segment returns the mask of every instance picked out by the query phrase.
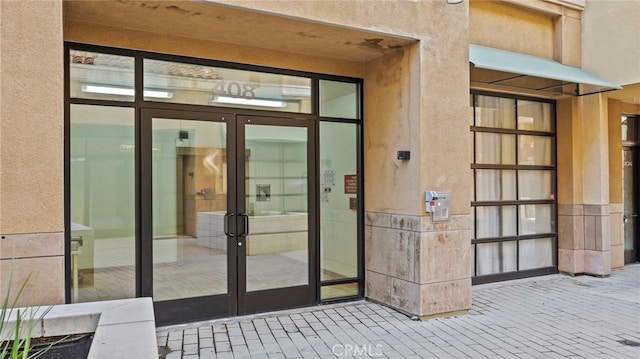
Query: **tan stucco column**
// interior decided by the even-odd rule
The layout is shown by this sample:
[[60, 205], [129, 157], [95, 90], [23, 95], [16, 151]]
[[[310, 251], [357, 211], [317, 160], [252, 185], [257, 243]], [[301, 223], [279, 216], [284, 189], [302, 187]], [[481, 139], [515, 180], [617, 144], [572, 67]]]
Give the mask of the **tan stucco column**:
[[30, 273], [31, 278], [19, 304], [64, 303], [64, 238], [63, 185], [63, 69], [62, 14], [62, 0], [45, 1], [0, 1], [0, 50], [1, 54], [0, 71], [0, 249], [0, 298], [3, 294], [14, 258], [15, 262], [13, 287], [18, 287]]
[[[470, 165], [468, 43], [464, 7], [458, 12], [444, 12], [433, 16], [433, 29], [428, 30], [432, 37], [367, 64], [365, 81], [364, 172], [365, 192], [365, 253], [366, 297], [422, 318], [455, 314], [467, 311], [471, 305], [470, 252], [470, 203], [472, 184]], [[424, 207], [424, 190], [451, 191], [451, 220], [434, 223]], [[411, 160], [398, 160], [395, 153], [399, 150], [411, 150]]]
[[611, 239], [609, 193], [609, 150], [607, 101], [602, 95], [597, 94], [558, 101], [558, 176], [559, 224], [558, 265], [560, 271], [572, 274], [582, 273], [600, 276], [610, 275], [611, 269]]

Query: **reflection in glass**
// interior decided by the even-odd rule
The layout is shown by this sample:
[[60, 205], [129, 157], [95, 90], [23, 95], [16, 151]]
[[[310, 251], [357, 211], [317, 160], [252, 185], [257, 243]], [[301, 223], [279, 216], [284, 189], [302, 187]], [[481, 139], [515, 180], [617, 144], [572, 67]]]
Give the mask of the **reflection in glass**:
[[484, 170], [478, 169], [476, 172], [476, 201], [483, 201], [515, 200], [516, 184], [516, 177], [515, 170]]
[[515, 100], [512, 99], [477, 95], [476, 98], [476, 126], [481, 127], [488, 127], [512, 129], [515, 129]]
[[470, 95], [470, 108], [469, 110], [470, 126], [474, 126], [474, 96], [472, 95]]
[[484, 238], [510, 236], [516, 235], [516, 206], [509, 205], [507, 206], [480, 206], [476, 207], [476, 221], [475, 219], [477, 238]]
[[622, 142], [638, 142], [638, 117], [630, 116], [622, 116], [621, 121], [622, 119]]
[[636, 157], [637, 153], [637, 150], [632, 148], [625, 148], [623, 152], [623, 198], [624, 214], [626, 217], [624, 224], [624, 247], [625, 251], [632, 251], [637, 250], [635, 243], [638, 236], [637, 232], [638, 228], [637, 224], [638, 220], [638, 217], [632, 215], [638, 215], [636, 209], [638, 204], [637, 183], [634, 181], [636, 172], [634, 172], [634, 167], [638, 162]]
[[359, 119], [359, 110], [358, 106], [360, 102], [358, 98], [358, 84], [324, 80], [320, 80], [319, 84], [320, 116], [327, 117], [354, 119]]
[[358, 274], [357, 238], [357, 157], [357, 126], [353, 124], [320, 122], [320, 178], [322, 182], [320, 186], [321, 234], [321, 280], [355, 278]]
[[553, 258], [554, 238], [536, 238], [538, 239], [524, 240], [519, 241], [519, 270], [533, 269], [553, 266]]
[[550, 204], [528, 204], [524, 205], [520, 205], [520, 216], [519, 221], [520, 235], [536, 234], [541, 233], [553, 233], [555, 228], [554, 221], [555, 216], [554, 209], [554, 205]]
[[525, 135], [518, 135], [518, 165], [554, 165], [554, 160], [552, 154], [552, 138], [550, 137]]
[[286, 112], [311, 113], [311, 79], [303, 77], [207, 66], [183, 63], [143, 59], [144, 73], [145, 100], [175, 103], [257, 109]]
[[342, 284], [323, 286], [321, 288], [321, 300], [324, 300], [358, 295], [358, 283], [345, 283], [347, 284]]
[[225, 123], [154, 118], [152, 135], [153, 229], [153, 297], [157, 301], [227, 293], [227, 240], [224, 234], [223, 218], [226, 211], [226, 174], [227, 168], [225, 130]]
[[552, 130], [551, 127], [552, 120], [551, 111], [551, 104], [542, 102], [527, 101], [523, 100], [518, 100], [517, 104], [518, 114], [518, 130], [543, 131], [548, 132]]
[[476, 149], [476, 164], [515, 164], [515, 135], [507, 134], [490, 133], [482, 132], [476, 132], [476, 137], [475, 141]]
[[476, 245], [472, 243], [470, 253], [471, 261], [470, 272], [470, 276], [473, 277], [477, 274], [475, 274], [476, 266]]
[[246, 291], [253, 291], [309, 284], [308, 263], [308, 188], [307, 145], [308, 137], [306, 128], [257, 125], [245, 125], [246, 206], [249, 222], [250, 234], [246, 238]]
[[123, 101], [134, 101], [134, 58], [131, 57], [75, 50], [70, 50], [70, 92], [71, 98], [93, 99]]
[[555, 195], [552, 190], [553, 183], [555, 182], [553, 178], [553, 171], [535, 170], [520, 170], [518, 173], [518, 188], [519, 194], [518, 199], [523, 200], [550, 199], [555, 199]]
[[509, 241], [505, 242], [487, 243], [476, 244], [477, 256], [477, 266], [476, 270], [478, 276], [499, 273], [515, 271], [517, 270], [517, 246], [516, 241]]
[[135, 196], [134, 109], [83, 105], [71, 105], [70, 118], [71, 129], [70, 168], [71, 257], [72, 269], [71, 280], [72, 302], [82, 302], [129, 298], [135, 297]]

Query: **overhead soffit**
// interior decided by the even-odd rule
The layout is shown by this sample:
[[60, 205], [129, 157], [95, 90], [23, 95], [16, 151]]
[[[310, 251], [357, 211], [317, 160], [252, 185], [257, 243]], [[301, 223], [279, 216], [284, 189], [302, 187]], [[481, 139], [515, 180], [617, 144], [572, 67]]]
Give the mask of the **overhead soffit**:
[[367, 62], [417, 41], [413, 39], [325, 24], [241, 9], [207, 2], [195, 1], [142, 1], [120, 0], [118, 1], [64, 1], [64, 21], [73, 21], [134, 30], [261, 48], [299, 54], [317, 56], [355, 62]]
[[562, 64], [549, 59], [487, 47], [471, 44], [469, 50], [471, 69], [471, 85], [482, 85], [495, 88], [502, 88], [533, 93], [544, 93], [552, 95], [585, 95], [607, 91], [622, 89], [620, 86], [599, 77], [581, 68]]

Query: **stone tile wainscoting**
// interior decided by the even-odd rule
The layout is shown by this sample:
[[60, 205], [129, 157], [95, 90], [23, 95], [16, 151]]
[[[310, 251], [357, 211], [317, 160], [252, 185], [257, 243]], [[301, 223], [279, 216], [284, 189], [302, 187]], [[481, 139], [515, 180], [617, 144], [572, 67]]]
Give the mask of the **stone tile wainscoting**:
[[469, 215], [453, 215], [449, 221], [441, 222], [432, 222], [430, 217], [369, 212], [365, 213], [365, 244], [366, 298], [388, 305], [405, 313], [423, 318], [455, 315], [467, 312], [471, 305], [470, 248], [470, 236], [471, 220]]
[[612, 260], [611, 217], [609, 205], [558, 205], [558, 219], [559, 223], [558, 234], [558, 261], [559, 271], [570, 274], [588, 274], [598, 276], [607, 276], [611, 274]]

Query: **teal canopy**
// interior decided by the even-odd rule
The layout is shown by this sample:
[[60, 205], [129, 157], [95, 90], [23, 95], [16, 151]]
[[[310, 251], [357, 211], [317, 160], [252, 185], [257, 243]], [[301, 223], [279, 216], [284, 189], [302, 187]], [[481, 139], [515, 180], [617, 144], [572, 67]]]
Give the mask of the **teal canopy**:
[[595, 75], [581, 68], [562, 64], [549, 59], [477, 45], [471, 44], [469, 48], [469, 55], [471, 66], [471, 82], [497, 87], [511, 88], [534, 92], [548, 92], [557, 94], [584, 95], [613, 90], [622, 89], [622, 87]]

